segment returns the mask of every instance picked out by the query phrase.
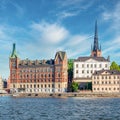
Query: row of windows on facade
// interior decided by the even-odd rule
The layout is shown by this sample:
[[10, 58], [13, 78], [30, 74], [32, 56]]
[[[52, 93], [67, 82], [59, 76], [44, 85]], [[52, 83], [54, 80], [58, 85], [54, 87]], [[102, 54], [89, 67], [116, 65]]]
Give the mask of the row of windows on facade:
[[[30, 84], [32, 85], [20, 85], [20, 88], [54, 88], [56, 86], [53, 84], [43, 84], [39, 85], [38, 83], [38, 85], [34, 84], [35, 85]], [[62, 87], [60, 86], [62, 85], [58, 84], [58, 88]], [[14, 85], [14, 87], [15, 87], [15, 86]]]
[[94, 81], [94, 84], [119, 84], [120, 82], [118, 81], [112, 81], [114, 82], [108, 81], [100, 81], [102, 82], [98, 81]]
[[120, 76], [110, 76], [104, 75], [106, 76], [94, 76], [94, 79], [120, 79]]
[[[42, 89], [38, 89], [34, 88], [36, 89], [29, 88], [31, 89], [26, 89], [26, 92], [54, 92], [55, 91], [54, 88], [51, 90], [48, 88]], [[61, 89], [57, 89], [58, 92], [61, 92]]]
[[[33, 79], [27, 80], [18, 80], [17, 82], [16, 78], [14, 81], [14, 79], [10, 82], [15, 82], [26, 83], [30, 83], [31, 81], [31, 83], [44, 82], [55, 82], [55, 80], [53, 79], [35, 79], [31, 80]], [[62, 79], [57, 79], [58, 82], [61, 82]]]
[[[107, 90], [105, 91], [109, 90], [112, 90], [112, 88], [101, 88], [101, 90]], [[100, 88], [94, 88], [94, 90], [100, 90]], [[113, 88], [113, 90], [119, 90], [119, 88]]]
[[[100, 68], [104, 67], [107, 68], [108, 66], [106, 63], [103, 67], [102, 64], [96, 65], [98, 64], [86, 64], [88, 65], [82, 64], [82, 68], [86, 67], [89, 68], [94, 68], [92, 67], [96, 68], [99, 67]], [[79, 68], [80, 67], [79, 64], [76, 64], [76, 68]]]
[[[92, 73], [96, 72], [93, 70], [86, 70], [88, 71], [82, 70], [83, 71], [80, 70], [82, 73], [82, 74], [87, 73], [87, 74]], [[80, 73], [79, 72], [79, 70], [77, 70], [76, 69], [76, 74]]]
[[[26, 68], [28, 69], [21, 69], [20, 72], [54, 72], [54, 69], [52, 68], [42, 68], [36, 69], [32, 69]], [[61, 68], [56, 68], [55, 70], [58, 72], [62, 71], [61, 70]], [[12, 73], [15, 73], [17, 71], [13, 70], [12, 69]]]
[[[50, 77], [48, 78], [53, 77], [54, 77], [54, 74], [33, 74], [29, 75], [27, 74], [23, 74], [25, 75], [20, 75], [17, 77], [22, 78], [45, 78]], [[61, 74], [59, 73], [55, 75], [57, 76], [55, 77], [61, 77]], [[12, 74], [12, 78], [15, 78], [16, 75], [14, 74]]]

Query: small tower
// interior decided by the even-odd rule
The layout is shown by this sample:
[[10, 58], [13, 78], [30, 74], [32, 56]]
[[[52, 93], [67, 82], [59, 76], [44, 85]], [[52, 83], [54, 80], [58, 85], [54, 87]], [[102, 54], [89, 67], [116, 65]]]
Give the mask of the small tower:
[[[12, 84], [11, 83], [17, 83], [18, 77], [18, 66], [19, 62], [20, 58], [19, 60], [17, 53], [16, 52], [15, 42], [13, 45], [13, 49], [9, 59], [10, 75], [10, 84], [11, 84], [10, 87], [11, 88], [15, 88], [16, 87], [15, 84], [14, 85]], [[14, 71], [14, 72], [13, 73], [13, 71]]]
[[91, 51], [91, 56], [94, 57], [101, 57], [102, 55], [101, 50], [101, 46], [99, 46], [98, 37], [97, 23], [97, 20], [95, 23], [95, 32], [94, 39], [94, 43], [93, 47]]
[[10, 63], [9, 62], [10, 66], [10, 70], [12, 68], [16, 68], [17, 66], [17, 64], [19, 60], [18, 56], [16, 52], [16, 48], [15, 43], [13, 43], [13, 47], [12, 54], [11, 54], [9, 59]]

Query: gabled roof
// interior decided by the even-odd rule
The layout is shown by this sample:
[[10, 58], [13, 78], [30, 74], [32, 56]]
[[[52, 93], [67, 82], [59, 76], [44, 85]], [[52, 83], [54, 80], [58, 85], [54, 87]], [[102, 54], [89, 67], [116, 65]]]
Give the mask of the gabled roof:
[[109, 60], [104, 58], [105, 57], [93, 57], [89, 56], [91, 57], [80, 57], [74, 61], [79, 61], [84, 62], [90, 59], [91, 59], [102, 62], [109, 62]]
[[59, 55], [62, 61], [63, 59], [64, 61], [64, 58], [66, 54], [66, 52], [62, 51], [58, 51], [55, 56], [55, 60], [58, 55]]
[[102, 69], [104, 70], [97, 71], [92, 75], [102, 75], [100, 74], [104, 73], [112, 75], [120, 75], [120, 71], [114, 70], [106, 70]]

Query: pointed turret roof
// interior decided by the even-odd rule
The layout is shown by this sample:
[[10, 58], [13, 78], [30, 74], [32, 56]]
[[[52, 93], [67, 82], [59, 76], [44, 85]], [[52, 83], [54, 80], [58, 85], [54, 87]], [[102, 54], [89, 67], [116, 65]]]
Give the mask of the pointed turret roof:
[[10, 57], [11, 58], [17, 58], [18, 56], [16, 52], [16, 46], [14, 42], [13, 44], [13, 48], [12, 53]]

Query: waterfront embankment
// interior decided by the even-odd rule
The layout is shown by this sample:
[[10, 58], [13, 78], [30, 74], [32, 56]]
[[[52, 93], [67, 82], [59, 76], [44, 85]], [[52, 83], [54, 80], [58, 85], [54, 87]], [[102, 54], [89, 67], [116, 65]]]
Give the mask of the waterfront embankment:
[[69, 93], [25, 93], [13, 94], [14, 97], [37, 97], [46, 98], [51, 97], [55, 98], [59, 97], [59, 98], [74, 97], [111, 97], [109, 98], [115, 97], [119, 97], [120, 99], [120, 93], [93, 93], [91, 92], [92, 93], [88, 92], [83, 93], [85, 92], [77, 93], [78, 92], [74, 93], [76, 92], [71, 93], [73, 92]]

